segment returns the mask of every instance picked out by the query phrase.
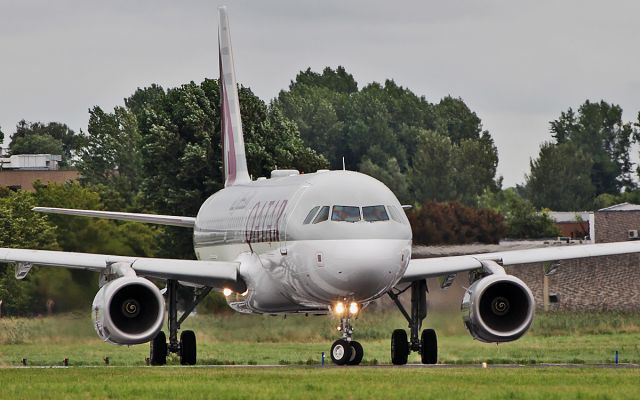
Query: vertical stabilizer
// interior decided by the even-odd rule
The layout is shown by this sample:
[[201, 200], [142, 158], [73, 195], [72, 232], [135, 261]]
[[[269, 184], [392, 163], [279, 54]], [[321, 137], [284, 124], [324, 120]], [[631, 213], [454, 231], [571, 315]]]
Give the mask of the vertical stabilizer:
[[221, 116], [221, 133], [223, 142], [225, 186], [229, 186], [249, 182], [250, 178], [248, 173], [242, 127], [238, 93], [235, 74], [228, 19], [226, 7], [219, 7], [219, 44]]

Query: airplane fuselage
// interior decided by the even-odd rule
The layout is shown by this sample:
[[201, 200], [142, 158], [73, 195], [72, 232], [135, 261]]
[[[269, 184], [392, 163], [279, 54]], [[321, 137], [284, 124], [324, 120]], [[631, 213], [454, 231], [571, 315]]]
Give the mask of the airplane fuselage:
[[238, 311], [264, 313], [297, 312], [327, 312], [330, 304], [344, 300], [365, 304], [383, 294], [396, 284], [405, 271], [411, 256], [411, 228], [398, 200], [384, 184], [366, 175], [349, 171], [328, 171], [260, 180], [225, 188], [211, 196], [202, 206], [197, 216], [194, 231], [194, 246], [197, 257], [202, 260], [241, 261], [240, 274], [244, 276], [247, 292], [230, 296], [229, 304]]

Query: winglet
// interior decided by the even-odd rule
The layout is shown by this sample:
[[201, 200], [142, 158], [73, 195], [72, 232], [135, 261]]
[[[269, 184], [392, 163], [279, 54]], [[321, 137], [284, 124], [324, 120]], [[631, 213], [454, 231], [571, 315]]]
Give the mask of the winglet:
[[221, 132], [223, 143], [225, 182], [226, 187], [251, 181], [248, 173], [242, 127], [238, 93], [235, 75], [227, 11], [225, 7], [219, 7], [219, 48], [221, 115]]

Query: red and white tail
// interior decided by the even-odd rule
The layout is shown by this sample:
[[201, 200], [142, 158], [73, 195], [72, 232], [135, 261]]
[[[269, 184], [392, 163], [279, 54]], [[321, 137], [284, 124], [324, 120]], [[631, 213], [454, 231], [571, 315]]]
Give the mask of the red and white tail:
[[238, 93], [235, 75], [233, 57], [227, 11], [225, 7], [219, 7], [219, 48], [221, 115], [221, 132], [223, 143], [225, 182], [225, 187], [245, 183], [251, 180], [248, 171], [245, 152]]

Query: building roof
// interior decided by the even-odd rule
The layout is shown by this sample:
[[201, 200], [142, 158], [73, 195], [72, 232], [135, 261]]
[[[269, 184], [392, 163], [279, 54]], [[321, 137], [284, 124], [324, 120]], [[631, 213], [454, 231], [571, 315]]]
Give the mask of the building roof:
[[640, 205], [628, 203], [629, 202], [625, 202], [623, 203], [618, 204], [601, 209], [597, 211], [640, 211]]

